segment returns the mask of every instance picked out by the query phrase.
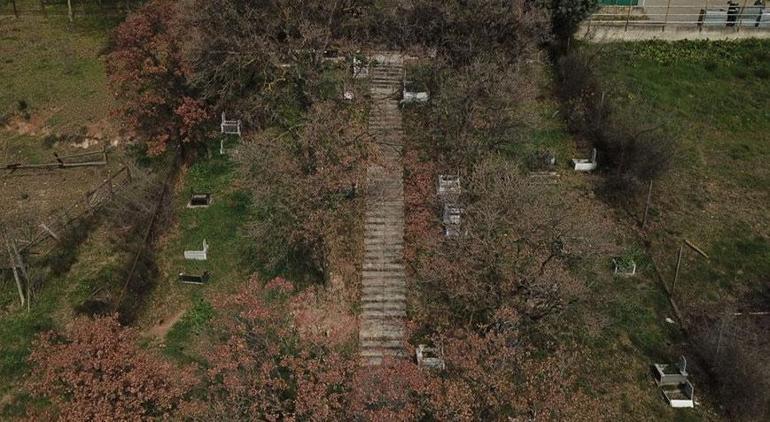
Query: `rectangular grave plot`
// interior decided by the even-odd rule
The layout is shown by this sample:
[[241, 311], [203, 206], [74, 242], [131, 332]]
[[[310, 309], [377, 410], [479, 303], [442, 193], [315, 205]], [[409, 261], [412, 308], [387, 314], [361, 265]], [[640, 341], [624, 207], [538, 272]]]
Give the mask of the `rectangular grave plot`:
[[207, 284], [210, 279], [210, 274], [207, 270], [203, 274], [199, 275], [193, 274], [179, 273], [178, 278], [179, 281], [184, 284], [193, 284], [200, 285]]
[[192, 194], [188, 203], [187, 208], [204, 208], [208, 207], [211, 203], [212, 199], [212, 195], [207, 193], [201, 194]]

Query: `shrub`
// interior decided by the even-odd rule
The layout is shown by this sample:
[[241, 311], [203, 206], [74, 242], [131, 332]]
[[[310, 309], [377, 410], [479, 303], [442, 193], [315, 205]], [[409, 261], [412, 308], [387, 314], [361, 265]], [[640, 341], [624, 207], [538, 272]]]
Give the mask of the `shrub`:
[[34, 368], [28, 380], [31, 393], [51, 401], [53, 407], [45, 409], [39, 419], [52, 420], [54, 415], [60, 420], [149, 419], [170, 417], [184, 402], [189, 389], [195, 383], [191, 370], [175, 368], [137, 346], [137, 336], [135, 331], [120, 325], [115, 316], [93, 319], [79, 317], [65, 333], [48, 332], [42, 335], [35, 342], [29, 359]]

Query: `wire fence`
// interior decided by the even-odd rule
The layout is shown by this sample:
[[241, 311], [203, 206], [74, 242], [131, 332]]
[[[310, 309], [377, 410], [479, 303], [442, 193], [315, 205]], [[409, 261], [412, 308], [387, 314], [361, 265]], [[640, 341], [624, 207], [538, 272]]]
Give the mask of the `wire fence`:
[[660, 28], [664, 31], [666, 27], [689, 28], [701, 31], [705, 29], [724, 29], [737, 31], [746, 30], [759, 30], [770, 31], [770, 8], [762, 4], [756, 4], [755, 0], [743, 0], [742, 3], [730, 1], [726, 2], [716, 2], [712, 0], [705, 0], [701, 3], [696, 3], [689, 0], [685, 3], [674, 0], [650, 0], [640, 5], [629, 5], [605, 6], [591, 16], [585, 23], [589, 26], [608, 26], [630, 28], [647, 27]]
[[39, 0], [0, 0], [0, 17], [5, 18], [42, 17], [67, 17], [71, 15], [73, 19], [88, 17], [116, 17], [125, 16], [128, 12], [137, 8], [142, 4], [142, 0], [72, 0], [69, 8], [66, 1]]
[[33, 231], [29, 233], [30, 237], [26, 239], [14, 239], [20, 241], [22, 250], [27, 251], [33, 248], [48, 249], [41, 245], [47, 242], [55, 243], [58, 237], [77, 221], [97, 210], [114, 198], [117, 193], [128, 187], [132, 180], [132, 172], [129, 166], [124, 166], [115, 173], [108, 176], [106, 180], [87, 192], [80, 198], [69, 205], [54, 212], [43, 220]]

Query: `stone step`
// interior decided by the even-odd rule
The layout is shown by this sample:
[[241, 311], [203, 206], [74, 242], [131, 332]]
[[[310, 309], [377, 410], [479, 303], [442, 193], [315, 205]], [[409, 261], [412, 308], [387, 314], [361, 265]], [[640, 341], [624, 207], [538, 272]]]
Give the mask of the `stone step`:
[[404, 357], [406, 353], [402, 350], [393, 348], [366, 348], [361, 350], [359, 354], [362, 357], [369, 359], [377, 360], [378, 362], [374, 365], [380, 365], [382, 360], [385, 356], [394, 357]]
[[[389, 281], [375, 280], [363, 280], [361, 286], [367, 293], [373, 295], [377, 294], [388, 295], [394, 295], [405, 294], [406, 285], [404, 280], [393, 279]], [[392, 300], [386, 300], [370, 301], [373, 302], [377, 302], [400, 301], [400, 297], [394, 296]], [[368, 296], [362, 296], [362, 300]]]
[[368, 215], [370, 212], [374, 214], [375, 210], [365, 213], [365, 230], [383, 231], [389, 228], [397, 230], [402, 230], [404, 226], [403, 210], [393, 210], [392, 214], [388, 216], [380, 216]]
[[397, 339], [404, 334], [404, 321], [399, 320], [360, 319], [360, 325], [362, 329], [359, 335], [359, 339]]
[[394, 339], [399, 340], [403, 337], [404, 331], [404, 324], [402, 320], [361, 319], [361, 329], [359, 336], [359, 340], [381, 340]]
[[406, 311], [404, 310], [388, 309], [386, 310], [377, 311], [373, 310], [365, 310], [361, 313], [362, 318], [371, 319], [379, 319], [402, 318], [406, 318]]
[[374, 302], [366, 303], [362, 304], [362, 310], [371, 310], [394, 309], [405, 309], [406, 305], [404, 301], [384, 301], [380, 302]]
[[402, 243], [403, 239], [403, 231], [391, 229], [392, 230], [371, 231], [373, 232], [366, 231], [364, 239], [372, 241], [371, 243], [378, 243], [375, 241], [380, 240], [384, 242], [390, 242], [394, 244]]
[[364, 242], [365, 251], [369, 252], [370, 251], [382, 251], [401, 252], [403, 249], [403, 242], [394, 242], [390, 243], [376, 242]]
[[391, 270], [363, 270], [362, 279], [364, 282], [377, 283], [381, 284], [397, 282], [403, 284], [405, 283], [405, 273], [403, 267]]
[[403, 346], [402, 342], [397, 340], [384, 340], [380, 341], [374, 340], [364, 340], [359, 342], [359, 346], [363, 349], [371, 349], [382, 348], [393, 349], [402, 348]]
[[364, 244], [365, 248], [373, 247], [377, 247], [379, 246], [384, 247], [399, 248], [403, 248], [403, 238], [386, 239], [378, 238], [373, 239], [364, 239]]
[[365, 254], [385, 253], [401, 256], [403, 255], [403, 245], [369, 245], [365, 247]]
[[392, 261], [392, 263], [401, 263], [403, 259], [402, 251], [392, 250], [387, 250], [384, 249], [380, 250], [369, 250], [365, 251], [364, 258], [372, 261], [365, 261], [368, 262], [382, 262], [386, 260]]
[[362, 304], [371, 303], [388, 303], [392, 302], [401, 301], [406, 302], [405, 294], [394, 294], [390, 295], [378, 294], [379, 295], [373, 294], [361, 297]]
[[393, 253], [386, 255], [379, 252], [367, 252], [364, 256], [365, 263], [375, 265], [380, 264], [384, 264], [403, 265], [403, 259], [400, 253]]
[[405, 287], [405, 278], [392, 278], [387, 280], [370, 279], [366, 279], [362, 280], [361, 284], [363, 288], [370, 289], [373, 291], [382, 292], [386, 291], [393, 292], [398, 292], [402, 291]]
[[[390, 264], [390, 268], [364, 268], [362, 276], [364, 280], [373, 279], [385, 281], [388, 280], [405, 280], [404, 267], [401, 265]], [[385, 266], [375, 264], [371, 267], [378, 266]], [[365, 263], [364, 267], [368, 266]]]
[[406, 291], [406, 280], [402, 278], [401, 280], [393, 278], [389, 280], [383, 280], [367, 279], [361, 281], [361, 288], [367, 289], [366, 292], [374, 294], [382, 294], [386, 295], [391, 294], [398, 294]]
[[398, 239], [403, 237], [403, 226], [399, 225], [390, 225], [386, 226], [367, 226], [365, 230], [365, 239], [373, 239], [377, 237], [387, 237], [393, 239]]
[[404, 74], [403, 68], [397, 67], [376, 66], [369, 69], [369, 79], [376, 78], [381, 80], [383, 79], [395, 82], [399, 84], [403, 84]]
[[403, 213], [403, 209], [392, 209], [390, 210], [367, 210], [365, 213], [365, 218], [383, 218], [388, 219], [397, 218], [403, 220], [404, 216]]
[[403, 81], [404, 77], [404, 73], [403, 68], [393, 67], [376, 66], [371, 68], [369, 74], [370, 77], [391, 78], [399, 82]]
[[[394, 285], [392, 286], [362, 286], [362, 294], [361, 298], [362, 302], [376, 302], [400, 300], [403, 296], [405, 301], [406, 289], [406, 285]], [[378, 299], [380, 300], [373, 300]]]
[[398, 230], [402, 230], [404, 226], [404, 221], [403, 217], [399, 218], [373, 218], [366, 218], [364, 224], [365, 222], [365, 230], [371, 230], [380, 231], [384, 229], [391, 228]]

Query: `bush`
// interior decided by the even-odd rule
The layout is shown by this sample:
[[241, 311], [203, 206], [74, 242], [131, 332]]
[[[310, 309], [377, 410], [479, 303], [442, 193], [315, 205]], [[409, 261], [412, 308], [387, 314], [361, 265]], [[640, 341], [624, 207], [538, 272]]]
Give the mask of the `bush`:
[[694, 344], [714, 378], [721, 402], [733, 419], [749, 421], [770, 419], [770, 362], [767, 358], [766, 352], [767, 342], [763, 340], [763, 328], [745, 317], [734, 317], [731, 312], [727, 312], [720, 319], [701, 322], [694, 331]]

